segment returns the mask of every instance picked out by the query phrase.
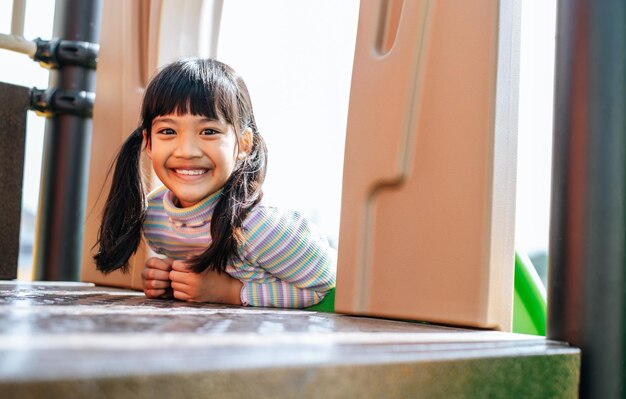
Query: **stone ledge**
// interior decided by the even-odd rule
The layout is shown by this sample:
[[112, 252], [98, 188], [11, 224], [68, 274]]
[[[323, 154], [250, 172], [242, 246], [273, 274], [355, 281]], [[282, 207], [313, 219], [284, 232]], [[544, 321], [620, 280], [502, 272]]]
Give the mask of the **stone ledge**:
[[248, 308], [147, 299], [141, 293], [89, 285], [0, 283], [0, 389], [4, 398], [79, 397], [99, 398], [209, 397], [435, 397], [577, 397], [580, 354], [578, 349], [539, 337], [298, 310]]

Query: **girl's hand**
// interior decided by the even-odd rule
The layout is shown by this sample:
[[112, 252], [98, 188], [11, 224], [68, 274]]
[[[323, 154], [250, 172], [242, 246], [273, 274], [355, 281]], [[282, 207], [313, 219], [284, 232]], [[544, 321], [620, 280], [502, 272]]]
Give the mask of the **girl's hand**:
[[242, 282], [230, 276], [226, 273], [219, 273], [215, 271], [206, 270], [200, 273], [196, 273], [189, 269], [189, 265], [183, 261], [175, 260], [172, 264], [172, 270], [169, 274], [173, 291], [173, 296], [177, 299], [195, 302], [207, 302], [238, 305], [241, 305], [240, 293], [243, 285]]
[[172, 290], [169, 275], [172, 268], [172, 264], [173, 260], [168, 258], [163, 259], [155, 257], [152, 257], [146, 260], [145, 266], [142, 272], [142, 282], [144, 293], [147, 298], [172, 298]]

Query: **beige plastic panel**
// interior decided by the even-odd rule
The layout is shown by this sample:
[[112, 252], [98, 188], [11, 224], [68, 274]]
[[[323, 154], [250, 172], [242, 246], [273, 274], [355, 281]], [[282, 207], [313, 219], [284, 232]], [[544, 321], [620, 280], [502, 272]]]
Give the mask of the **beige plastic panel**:
[[148, 47], [150, 31], [149, 32], [150, 7], [147, 2], [116, 0], [106, 0], [103, 4], [100, 44], [100, 51], [96, 79], [96, 94], [87, 204], [87, 218], [85, 228], [81, 280], [102, 285], [136, 288], [141, 288], [140, 274], [144, 264], [145, 250], [141, 247], [130, 263], [130, 274], [123, 274], [118, 271], [105, 276], [98, 272], [92, 259], [92, 247], [96, 241], [104, 203], [108, 194], [108, 182], [105, 186], [105, 179], [109, 166], [123, 142], [138, 124], [140, 104], [145, 80], [149, 74], [147, 58], [150, 52]]
[[[124, 140], [137, 127], [143, 90], [149, 78], [160, 65], [182, 56], [208, 56], [216, 53], [217, 35], [223, 0], [143, 0], [139, 1], [107, 0], [103, 4], [99, 57], [96, 82], [96, 95], [87, 205], [88, 215], [86, 222], [81, 273], [81, 280], [103, 285], [141, 289], [141, 272], [149, 250], [142, 245], [129, 263], [130, 269], [128, 275], [118, 271], [105, 276], [98, 272], [92, 259], [92, 247], [96, 241], [104, 203], [108, 193], [108, 183], [105, 179], [109, 166]], [[145, 170], [150, 171], [150, 163], [144, 162]]]
[[408, 319], [510, 331], [512, 314], [514, 259], [513, 230], [514, 219], [516, 130], [517, 34], [515, 19], [519, 18], [518, 5], [511, 1], [482, 0], [466, 1], [391, 0], [361, 1], [349, 110], [344, 171], [337, 288], [335, 309], [339, 312]]

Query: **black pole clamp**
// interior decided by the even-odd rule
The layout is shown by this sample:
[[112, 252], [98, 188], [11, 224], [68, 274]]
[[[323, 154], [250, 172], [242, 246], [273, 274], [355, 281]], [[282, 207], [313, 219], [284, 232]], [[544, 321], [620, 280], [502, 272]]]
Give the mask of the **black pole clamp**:
[[38, 62], [44, 67], [50, 69], [58, 69], [67, 65], [75, 65], [90, 69], [95, 69], [97, 64], [99, 49], [99, 44], [90, 42], [63, 40], [57, 39], [45, 40], [38, 38], [33, 41], [37, 44], [37, 49], [33, 59]]
[[68, 114], [88, 118], [92, 118], [95, 99], [95, 93], [86, 91], [53, 89], [43, 90], [31, 88], [30, 109], [35, 111], [38, 115], [48, 117], [61, 114]]

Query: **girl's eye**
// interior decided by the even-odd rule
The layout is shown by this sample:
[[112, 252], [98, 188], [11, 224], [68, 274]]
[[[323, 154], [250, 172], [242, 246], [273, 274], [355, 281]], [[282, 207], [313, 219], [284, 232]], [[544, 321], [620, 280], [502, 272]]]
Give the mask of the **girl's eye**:
[[158, 131], [159, 134], [168, 135], [175, 135], [176, 133], [173, 129], [167, 128], [166, 128]]
[[213, 129], [205, 129], [200, 133], [203, 135], [215, 135], [220, 133], [217, 130]]

